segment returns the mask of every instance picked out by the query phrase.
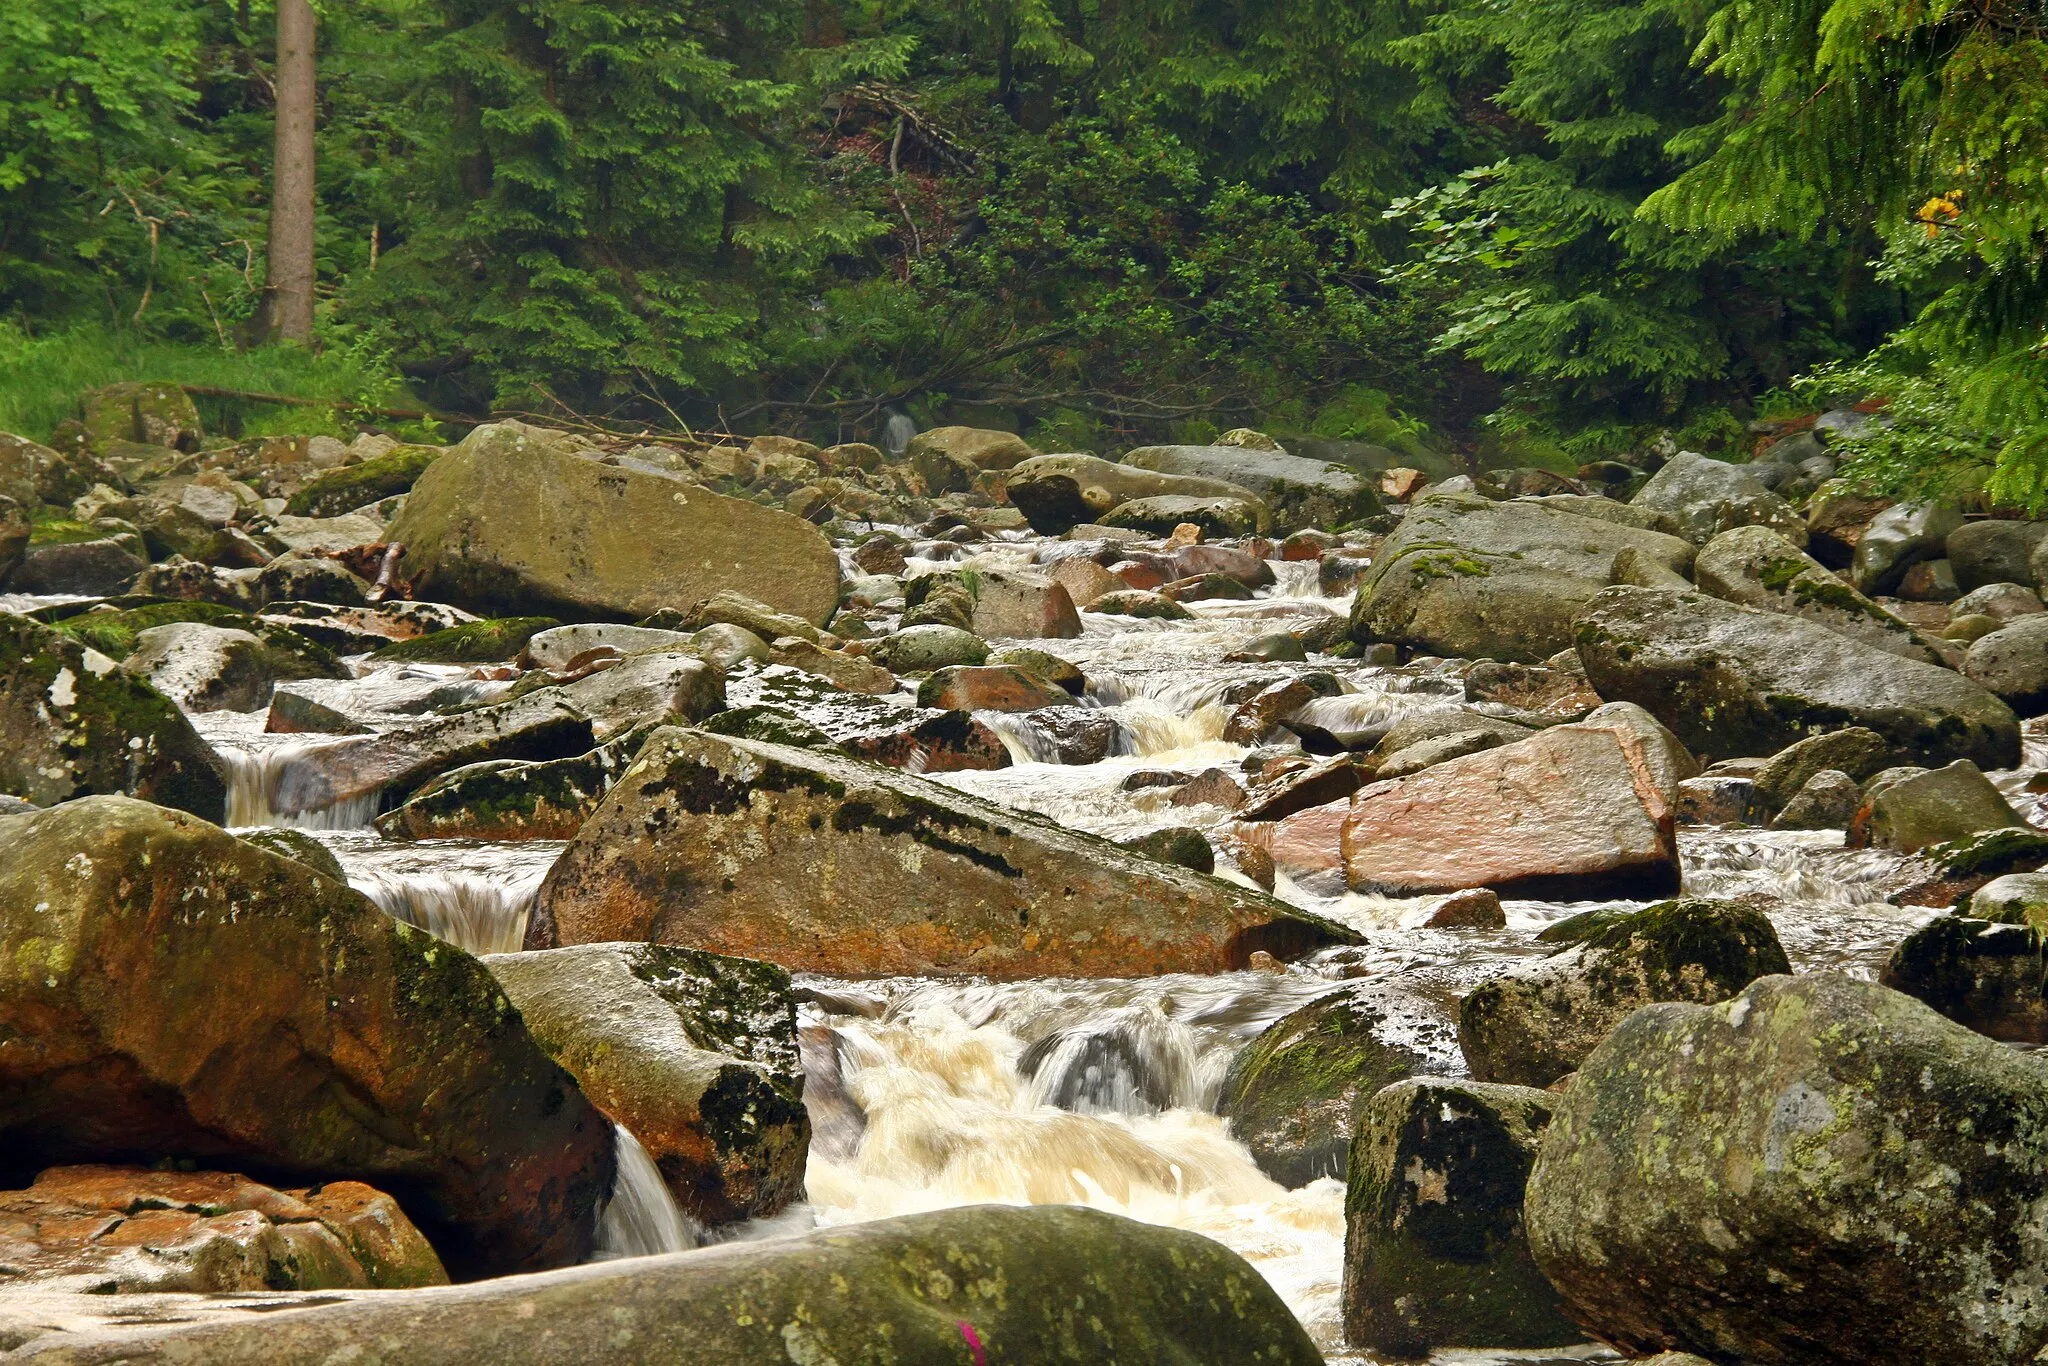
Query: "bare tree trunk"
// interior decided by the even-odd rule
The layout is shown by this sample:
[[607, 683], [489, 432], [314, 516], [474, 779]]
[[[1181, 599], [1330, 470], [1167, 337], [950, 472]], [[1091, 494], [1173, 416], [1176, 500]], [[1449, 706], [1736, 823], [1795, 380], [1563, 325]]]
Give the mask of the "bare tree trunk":
[[315, 17], [310, 0], [277, 0], [277, 51], [273, 188], [265, 291], [257, 323], [257, 334], [264, 340], [311, 341], [314, 309], [315, 86]]

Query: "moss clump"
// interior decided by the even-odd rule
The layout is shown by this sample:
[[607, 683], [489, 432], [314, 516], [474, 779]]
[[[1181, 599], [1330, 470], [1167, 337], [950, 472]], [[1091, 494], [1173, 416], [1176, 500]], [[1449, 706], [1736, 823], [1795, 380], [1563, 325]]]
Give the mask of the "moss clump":
[[334, 854], [316, 839], [300, 830], [280, 827], [267, 827], [243, 833], [240, 838], [281, 857], [294, 860], [335, 882], [347, 883], [346, 873]]
[[278, 652], [316, 676], [343, 677], [346, 672], [332, 652], [309, 639], [231, 607], [215, 603], [177, 600], [149, 603], [119, 611], [91, 611], [56, 622], [54, 629], [118, 661], [133, 653], [140, 633], [167, 624], [194, 623], [244, 631], [256, 636], [268, 649]]
[[1939, 874], [1948, 879], [2001, 876], [2007, 873], [2036, 870], [2048, 862], [2048, 835], [2017, 827], [2012, 827], [1976, 833], [1956, 840], [1931, 846], [1921, 852], [1921, 856], [1934, 864]]
[[563, 624], [552, 617], [488, 618], [392, 644], [376, 652], [371, 658], [381, 662], [464, 664], [492, 663], [508, 660], [519, 654], [533, 635]]
[[325, 474], [300, 490], [286, 505], [287, 515], [331, 518], [411, 489], [426, 469], [442, 452], [437, 446], [401, 445], [377, 458]]
[[106, 539], [117, 533], [83, 522], [61, 516], [33, 517], [29, 544], [33, 547], [87, 543]]
[[737, 708], [713, 715], [700, 723], [700, 729], [717, 735], [812, 750], [839, 751], [839, 747], [826, 732], [812, 723], [781, 709], [769, 706], [756, 705]]

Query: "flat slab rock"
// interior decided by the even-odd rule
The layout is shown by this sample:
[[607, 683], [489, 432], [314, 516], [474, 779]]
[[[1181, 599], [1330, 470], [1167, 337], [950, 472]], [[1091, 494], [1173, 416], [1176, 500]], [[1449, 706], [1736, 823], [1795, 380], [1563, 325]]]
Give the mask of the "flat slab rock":
[[[1628, 729], [1571, 725], [1550, 728], [1522, 741], [1440, 763], [1404, 779], [1369, 785], [1352, 797], [1342, 828], [1341, 851], [1348, 885], [1355, 890], [1412, 896], [1486, 886], [1504, 896], [1576, 899], [1668, 895], [1680, 885], [1673, 812], [1657, 783], [1643, 739]], [[1281, 823], [1327, 828], [1327, 819], [1306, 811]]]
[[1252, 890], [1150, 859], [1110, 843], [894, 770], [837, 755], [666, 727], [656, 732], [543, 882], [529, 930], [528, 948], [611, 941], [676, 943], [807, 970], [843, 974], [979, 973], [1006, 979], [1040, 975], [1127, 976], [1240, 969], [1258, 949], [1285, 960], [1327, 943], [1352, 941], [1351, 932]]

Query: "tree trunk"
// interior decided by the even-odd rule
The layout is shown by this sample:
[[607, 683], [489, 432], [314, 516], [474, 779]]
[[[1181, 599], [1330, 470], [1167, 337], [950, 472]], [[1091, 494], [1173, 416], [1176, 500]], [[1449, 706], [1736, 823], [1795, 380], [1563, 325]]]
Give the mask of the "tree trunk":
[[277, 49], [274, 171], [265, 292], [258, 320], [258, 335], [264, 340], [311, 341], [314, 308], [315, 96], [315, 17], [310, 0], [277, 0]]

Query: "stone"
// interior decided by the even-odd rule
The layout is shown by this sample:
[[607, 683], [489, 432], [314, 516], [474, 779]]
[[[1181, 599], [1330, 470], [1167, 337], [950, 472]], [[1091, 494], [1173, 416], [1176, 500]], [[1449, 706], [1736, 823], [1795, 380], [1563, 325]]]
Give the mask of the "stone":
[[1359, 642], [1388, 641], [1444, 656], [1538, 663], [1572, 644], [1572, 618], [1612, 580], [1617, 554], [1631, 548], [1677, 573], [1691, 566], [1694, 548], [1679, 538], [1560, 511], [1533, 501], [1492, 502], [1476, 495], [1430, 493], [1417, 500], [1383, 546], [1358, 591], [1351, 618], [1352, 636]]
[[[1244, 486], [1217, 479], [1161, 473], [1080, 454], [1061, 454], [1033, 457], [1010, 470], [1006, 480], [1006, 495], [1040, 535], [1059, 536], [1080, 523], [1099, 523], [1105, 514], [1127, 500], [1165, 495], [1179, 495], [1205, 499], [1222, 498], [1257, 499]], [[1271, 522], [1262, 502], [1258, 528], [1262, 533]]]
[[1308, 649], [1301, 637], [1290, 633], [1280, 632], [1255, 638], [1239, 650], [1226, 657], [1226, 662], [1289, 662], [1298, 663], [1307, 661]]
[[1279, 449], [1257, 449], [1222, 443], [1209, 446], [1157, 446], [1136, 448], [1123, 455], [1124, 465], [1170, 474], [1225, 481], [1249, 490], [1270, 510], [1275, 530], [1291, 531], [1309, 527], [1342, 527], [1380, 512], [1383, 506], [1374, 483], [1341, 464], [1294, 455]]
[[1355, 756], [1347, 754], [1316, 761], [1259, 784], [1249, 794], [1237, 814], [1241, 821], [1277, 821], [1303, 810], [1346, 799], [1372, 778], [1372, 770], [1361, 765]]
[[1072, 702], [1068, 692], [1019, 668], [998, 665], [949, 667], [934, 672], [919, 685], [917, 696], [918, 706], [944, 709], [979, 710], [1019, 713], [1050, 707], [1066, 707]]
[[1949, 603], [1960, 597], [1962, 591], [1955, 578], [1951, 565], [1946, 558], [1921, 561], [1910, 566], [1900, 578], [1896, 591], [1898, 597], [1908, 602], [1927, 603]]
[[1901, 905], [1948, 907], [1966, 905], [1975, 892], [2005, 875], [2032, 873], [2048, 865], [2048, 834], [2015, 825], [1992, 829], [1923, 849], [1903, 871], [1905, 882], [1889, 899]]
[[1182, 605], [1155, 592], [1128, 589], [1103, 595], [1091, 603], [1088, 610], [1095, 613], [1153, 620], [1187, 620], [1193, 615]]
[[122, 797], [89, 797], [38, 814], [0, 819], [8, 860], [0, 869], [0, 1035], [26, 1044], [0, 1052], [0, 1144], [17, 1162], [152, 1161], [165, 1154], [316, 1179], [362, 1179], [390, 1188], [457, 1278], [574, 1263], [588, 1253], [613, 1172], [611, 1129], [563, 1073], [539, 1051], [485, 969], [467, 954], [387, 916], [358, 892], [190, 816]]
[[0, 432], [0, 493], [31, 509], [41, 504], [66, 505], [87, 492], [94, 480], [79, 466], [86, 462], [66, 457], [50, 447], [11, 433]]
[[13, 498], [0, 494], [0, 583], [4, 583], [25, 555], [32, 536], [32, 525], [27, 511], [20, 502]]
[[1033, 761], [1070, 765], [1094, 764], [1117, 753], [1125, 735], [1115, 716], [1105, 709], [1061, 704], [1016, 715], [1015, 723], [1005, 729], [1009, 740], [1020, 745]]
[[1620, 701], [1602, 704], [1586, 714], [1578, 723], [1584, 726], [1606, 728], [1622, 732], [1639, 744], [1645, 775], [1669, 806], [1675, 808], [1679, 800], [1681, 785], [1701, 773], [1701, 765], [1680, 740], [1647, 710], [1633, 703]]
[[45, 807], [93, 794], [126, 793], [219, 822], [226, 816], [226, 784], [222, 762], [171, 700], [103, 654], [29, 618], [0, 613], [0, 791]]
[[1349, 940], [1350, 932], [1237, 886], [1154, 862], [1026, 812], [1007, 810], [917, 777], [840, 756], [677, 729], [657, 730], [543, 882], [529, 929], [529, 947], [612, 941], [677, 943], [834, 974], [979, 973], [1000, 979], [1045, 975], [1145, 975], [1166, 971], [1218, 971], [1242, 965], [1256, 948], [1290, 959], [1314, 945]]
[[292, 518], [334, 518], [410, 490], [431, 463], [443, 453], [443, 447], [401, 443], [368, 460], [324, 473], [300, 488], [287, 502], [285, 513]]
[[748, 662], [764, 664], [770, 663], [772, 651], [768, 643], [744, 628], [723, 623], [717, 623], [692, 633], [690, 649], [712, 667], [728, 674]]
[[288, 827], [267, 826], [241, 831], [237, 837], [279, 856], [292, 859], [337, 882], [347, 884], [347, 874], [334, 854], [315, 838], [304, 831]]
[[563, 1361], [688, 1361], [706, 1366], [823, 1366], [827, 1363], [965, 1363], [986, 1359], [1058, 1366], [1167, 1362], [1188, 1366], [1319, 1366], [1322, 1356], [1275, 1290], [1238, 1255], [1204, 1237], [1083, 1208], [975, 1206], [709, 1248], [685, 1256], [617, 1260], [545, 1275], [430, 1292], [335, 1292], [299, 1301], [260, 1300], [234, 1305], [195, 1304], [171, 1323], [87, 1333], [45, 1332], [21, 1351], [40, 1366], [71, 1366], [112, 1353], [139, 1366], [205, 1361], [211, 1366], [311, 1366], [338, 1361], [436, 1366], [559, 1366]]
[[340, 710], [284, 687], [274, 689], [264, 729], [269, 734], [368, 734], [372, 727]]
[[478, 620], [470, 614], [444, 604], [421, 603], [399, 600], [389, 600], [364, 606], [341, 606], [319, 603], [275, 603], [268, 606], [260, 620], [269, 625], [281, 627], [338, 654], [374, 652], [394, 642], [410, 640]]
[[1009, 646], [992, 652], [988, 662], [992, 664], [1018, 668], [1077, 697], [1085, 694], [1087, 681], [1081, 670], [1072, 663], [1044, 651], [1025, 646]]
[[918, 575], [904, 585], [905, 609], [898, 626], [942, 625], [966, 631], [972, 631], [976, 595], [966, 576], [953, 572]]
[[562, 624], [552, 617], [518, 617], [475, 620], [393, 642], [377, 649], [371, 657], [381, 663], [479, 664], [505, 662], [520, 657], [534, 637], [554, 630]]
[[1681, 451], [1668, 460], [1635, 495], [1631, 505], [1664, 512], [1676, 519], [1686, 536], [1699, 545], [1732, 528], [1752, 525], [1770, 528], [1801, 549], [1809, 539], [1805, 520], [1782, 498], [1771, 492], [1749, 467], [1718, 461], [1696, 453]]
[[1237, 579], [1224, 574], [1206, 574], [1171, 581], [1158, 588], [1159, 595], [1180, 603], [1217, 600], [1247, 601], [1255, 597], [1254, 590]]
[[445, 601], [485, 615], [554, 615], [568, 619], [640, 620], [660, 608], [696, 603], [723, 589], [760, 594], [770, 607], [821, 625], [837, 607], [840, 584], [838, 556], [820, 532], [798, 517], [656, 474], [607, 466], [579, 457], [557, 433], [501, 422], [483, 425], [426, 468], [386, 537], [407, 547], [402, 567], [417, 596]]
[[1006, 471], [1040, 454], [1015, 433], [964, 426], [944, 426], [917, 433], [905, 447], [905, 459], [922, 480], [930, 494], [967, 491], [972, 487], [976, 476], [987, 471]]
[[291, 551], [335, 552], [384, 542], [387, 525], [385, 520], [371, 513], [359, 511], [328, 517], [303, 517], [284, 515], [274, 518], [263, 530], [264, 535], [276, 548]]
[[1351, 889], [1406, 897], [1486, 886], [1503, 896], [1561, 899], [1668, 894], [1677, 889], [1678, 871], [1672, 808], [1656, 786], [1642, 742], [1624, 730], [1569, 725], [1550, 728], [1526, 740], [1435, 764], [1408, 778], [1370, 784], [1356, 793], [1343, 827], [1342, 850], [1346, 879]]
[[1635, 1013], [1587, 1060], [1559, 1100], [1529, 1182], [1523, 1213], [1535, 1262], [1594, 1335], [1634, 1355], [1672, 1349], [1769, 1366], [1822, 1362], [1991, 1366], [2031, 1360], [2048, 1341], [2048, 1233], [2032, 1213], [2048, 1195], [2048, 1078], [2037, 1062], [1955, 1024], [1901, 993], [1834, 974], [1765, 978], [1721, 1005], [1665, 1004]]
[[878, 533], [854, 548], [849, 554], [855, 565], [869, 575], [886, 576], [903, 576], [907, 570], [907, 560], [900, 545]]
[[1753, 778], [1724, 774], [1710, 774], [1680, 782], [1676, 818], [1680, 824], [1743, 825], [1761, 824], [1770, 817], [1771, 809], [1757, 793]]
[[733, 590], [721, 590], [691, 606], [680, 624], [683, 630], [696, 631], [712, 625], [734, 626], [747, 631], [765, 642], [785, 637], [795, 637], [816, 643], [822, 637], [817, 627], [803, 617], [777, 610], [761, 600]]
[[9, 1288], [48, 1287], [91, 1294], [196, 1293], [410, 1287], [447, 1284], [447, 1275], [433, 1249], [387, 1193], [347, 1180], [307, 1189], [278, 1190], [233, 1173], [154, 1171], [137, 1167], [82, 1165], [45, 1168], [25, 1191], [0, 1191], [0, 1238], [9, 1249]]
[[1748, 526], [1721, 533], [1702, 547], [1695, 564], [1695, 578], [1701, 591], [1737, 604], [1808, 619], [1850, 638], [1901, 657], [1937, 665], [1943, 662], [1938, 652], [1905, 623], [1847, 585], [1819, 563], [1769, 528]]
[[1571, 669], [1555, 669], [1534, 665], [1479, 661], [1466, 672], [1463, 682], [1467, 702], [1492, 702], [1513, 709], [1565, 720], [1577, 719], [1602, 704], [1598, 696], [1590, 689], [1573, 656]]
[[1594, 688], [1605, 698], [1636, 702], [1668, 726], [1693, 753], [1709, 759], [1776, 752], [1813, 733], [1854, 725], [1875, 731], [1902, 757], [1941, 764], [1962, 756], [1988, 767], [2008, 767], [2019, 761], [2017, 717], [1993, 695], [1952, 671], [1876, 650], [1801, 618], [1744, 608], [1699, 594], [1621, 586], [1607, 589], [1588, 602], [1574, 626], [1579, 657]]
[[969, 628], [984, 639], [1066, 639], [1080, 636], [1081, 625], [1075, 604], [1065, 588], [1044, 575], [1025, 571], [983, 569], [975, 572], [969, 581], [974, 603]]
[[1950, 531], [1944, 546], [1958, 585], [1967, 593], [1988, 585], [2010, 583], [2032, 588], [2041, 586], [2033, 568], [2033, 557], [2044, 538], [2048, 538], [2048, 522], [1989, 519], [1968, 522]]
[[880, 696], [895, 693], [899, 684], [891, 671], [867, 659], [824, 647], [807, 640], [784, 636], [770, 647], [769, 657], [772, 662], [798, 669], [817, 676], [846, 691]]
[[1572, 1345], [1584, 1337], [1532, 1259], [1522, 1219], [1523, 1191], [1557, 1098], [1540, 1090], [1424, 1076], [1396, 1082], [1371, 1097], [1359, 1118], [1347, 1186], [1343, 1305], [1347, 1339], [1355, 1346], [1400, 1357], [1423, 1357], [1438, 1345], [1466, 1348], [1534, 1348]]
[[1858, 783], [1850, 774], [1834, 769], [1823, 769], [1812, 775], [1785, 804], [1772, 822], [1773, 829], [1802, 830], [1849, 829], [1862, 803], [1862, 796]]
[[257, 572], [255, 579], [256, 596], [264, 603], [289, 602], [315, 602], [347, 607], [365, 605], [371, 601], [372, 585], [338, 561], [316, 551], [294, 550], [279, 556]]
[[2040, 928], [2030, 923], [2000, 923], [1957, 915], [1939, 917], [1898, 944], [1878, 977], [1882, 985], [1918, 999], [1943, 1016], [1977, 1032], [2005, 1042], [2038, 1045], [2048, 1042], [2048, 964]]
[[2048, 609], [2034, 590], [2019, 583], [2002, 581], [1984, 584], [1966, 593], [1950, 606], [1951, 621], [1968, 615], [1979, 614], [1989, 616], [2002, 625], [2022, 617], [2040, 613]]
[[1170, 537], [1182, 525], [1193, 525], [1206, 537], [1231, 538], [1255, 535], [1268, 520], [1261, 504], [1247, 497], [1234, 496], [1172, 494], [1126, 499], [1101, 516], [1102, 526], [1136, 531], [1157, 537]]
[[1857, 545], [1851, 568], [1853, 586], [1865, 593], [1887, 593], [1896, 589], [1907, 570], [1917, 563], [1944, 557], [1946, 538], [1964, 525], [1961, 513], [1952, 507], [1927, 502], [1894, 505], [1875, 516]]
[[450, 770], [420, 786], [402, 803], [375, 819], [376, 830], [388, 839], [568, 840], [574, 836], [638, 749], [638, 737], [630, 733], [581, 755], [543, 761], [488, 760]]
[[1964, 759], [1947, 766], [1876, 787], [1866, 793], [1864, 809], [1858, 811], [1850, 838], [1852, 844], [1868, 844], [1910, 853], [1922, 848], [1991, 829], [2023, 824], [1999, 790], [1977, 766]]
[[81, 539], [54, 541], [40, 539], [40, 531], [33, 535], [5, 582], [6, 590], [13, 593], [110, 597], [125, 593], [149, 565], [139, 538], [131, 534], [93, 535]]
[[1998, 696], [2022, 716], [2036, 716], [2048, 711], [2048, 614], [2025, 615], [1998, 629], [1981, 636], [1970, 645], [1962, 669], [1964, 676]]
[[575, 1078], [587, 1097], [643, 1144], [681, 1208], [699, 1221], [714, 1225], [775, 1214], [801, 1195], [811, 1127], [802, 1103], [803, 1074], [798, 1057], [794, 1001], [787, 972], [770, 964], [653, 944], [592, 944], [531, 953], [492, 954], [483, 959], [541, 1048]]
[[1215, 852], [1207, 837], [1200, 831], [1190, 827], [1174, 826], [1152, 831], [1136, 838], [1120, 841], [1121, 846], [1154, 859], [1203, 874], [1213, 873], [1215, 869]]
[[342, 676], [340, 668], [311, 665], [302, 655], [271, 648], [263, 639], [245, 630], [193, 622], [176, 622], [144, 629], [136, 637], [135, 650], [122, 661], [123, 671], [144, 681], [188, 713], [259, 710], [268, 707], [277, 682]]
[[517, 654], [521, 662], [529, 667], [561, 671], [576, 657], [596, 648], [611, 648], [623, 655], [650, 649], [678, 650], [688, 648], [692, 636], [685, 632], [611, 623], [585, 623], [550, 627], [530, 634]]
[[1226, 721], [1221, 738], [1229, 743], [1256, 747], [1285, 720], [1314, 698], [1334, 695], [1338, 686], [1334, 678], [1326, 674], [1311, 674], [1269, 684], [1238, 704]]
[[1092, 559], [1074, 557], [1061, 560], [1048, 570], [1048, 577], [1065, 588], [1077, 609], [1086, 609], [1099, 598], [1122, 587], [1122, 583]]
[[989, 647], [980, 637], [965, 629], [940, 624], [927, 624], [907, 627], [870, 646], [869, 657], [898, 674], [926, 673], [954, 666], [979, 666], [989, 658]]
[[1994, 878], [1975, 890], [1965, 903], [1970, 916], [1995, 923], [2032, 925], [2036, 928], [2048, 929], [2048, 875], [2030, 872], [2010, 874]]
[[1169, 805], [1178, 808], [1201, 806], [1215, 806], [1230, 811], [1236, 810], [1245, 800], [1246, 794], [1237, 781], [1220, 768], [1210, 768], [1199, 773], [1173, 791], [1169, 799]]
[[159, 382], [124, 382], [89, 390], [82, 396], [83, 424], [87, 437], [95, 446], [124, 441], [172, 448], [187, 452], [196, 451], [205, 433], [195, 403], [179, 384]]
[[1482, 888], [1448, 894], [1435, 902], [1423, 924], [1427, 928], [1468, 928], [1501, 929], [1506, 927], [1505, 911], [1497, 894]]
[[728, 700], [732, 706], [769, 705], [816, 725], [839, 750], [853, 757], [921, 773], [1003, 768], [1011, 764], [1010, 752], [994, 731], [967, 711], [918, 708], [908, 699], [853, 694], [829, 687], [814, 676], [774, 665], [738, 683]]
[[1237, 1053], [1224, 1080], [1216, 1108], [1268, 1177], [1292, 1189], [1324, 1177], [1344, 1178], [1355, 1132], [1371, 1098], [1384, 1087], [1412, 1075], [1455, 1067], [1457, 1059], [1448, 1021], [1416, 998], [1381, 984], [1361, 982], [1321, 997], [1269, 1025]]
[[1464, 997], [1457, 1036], [1475, 1079], [1544, 1088], [1574, 1070], [1620, 1022], [1641, 1007], [1660, 1001], [1717, 1002], [1731, 997], [1759, 977], [1792, 970], [1773, 928], [1762, 912], [1743, 902], [1688, 898], [1659, 903], [1641, 911], [1589, 916], [1568, 947], [1552, 956], [1514, 966]]
[[1766, 761], [1753, 775], [1757, 796], [1774, 809], [1784, 806], [1821, 770], [1840, 770], [1858, 784], [1896, 762], [1896, 754], [1884, 737], [1865, 727], [1853, 726], [1814, 735], [1789, 745]]
[[1422, 740], [1395, 751], [1377, 763], [1374, 776], [1381, 781], [1407, 777], [1448, 761], [1498, 747], [1504, 742], [1500, 734], [1482, 729], [1470, 729]]

